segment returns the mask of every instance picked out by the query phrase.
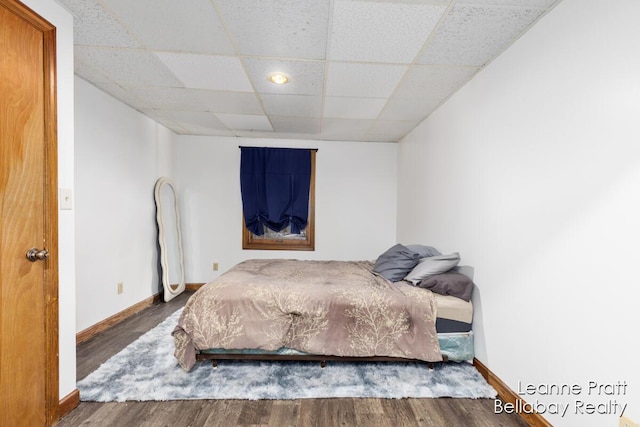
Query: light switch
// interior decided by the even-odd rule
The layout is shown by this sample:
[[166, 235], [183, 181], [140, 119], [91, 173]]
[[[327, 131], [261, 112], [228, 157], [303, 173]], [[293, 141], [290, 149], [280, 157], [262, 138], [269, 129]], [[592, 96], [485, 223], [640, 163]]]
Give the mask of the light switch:
[[71, 210], [73, 207], [72, 190], [70, 189], [65, 189], [61, 188], [60, 190], [59, 188], [59, 209], [62, 210]]

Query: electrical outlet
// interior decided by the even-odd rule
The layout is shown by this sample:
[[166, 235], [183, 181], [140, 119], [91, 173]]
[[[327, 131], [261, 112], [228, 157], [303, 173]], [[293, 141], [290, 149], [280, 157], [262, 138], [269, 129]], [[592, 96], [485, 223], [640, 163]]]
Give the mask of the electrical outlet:
[[216, 262], [214, 262], [213, 265], [213, 271], [218, 271], [219, 267], [219, 264]]
[[118, 282], [117, 287], [117, 292], [118, 294], [122, 294], [123, 292], [123, 282]]
[[639, 424], [634, 422], [630, 419], [625, 416], [621, 416], [620, 418], [619, 427], [640, 427]]

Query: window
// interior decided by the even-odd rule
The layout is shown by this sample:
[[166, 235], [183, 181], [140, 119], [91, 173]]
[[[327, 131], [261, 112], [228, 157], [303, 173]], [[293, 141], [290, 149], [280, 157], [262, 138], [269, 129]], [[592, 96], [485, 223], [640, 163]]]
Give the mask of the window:
[[311, 160], [311, 172], [309, 190], [309, 207], [307, 223], [306, 227], [299, 233], [293, 234], [290, 226], [278, 232], [265, 227], [263, 235], [259, 236], [251, 232], [245, 225], [245, 219], [243, 213], [242, 224], [242, 231], [243, 249], [274, 250], [290, 250], [311, 251], [315, 250], [315, 168], [316, 150], [310, 150]]

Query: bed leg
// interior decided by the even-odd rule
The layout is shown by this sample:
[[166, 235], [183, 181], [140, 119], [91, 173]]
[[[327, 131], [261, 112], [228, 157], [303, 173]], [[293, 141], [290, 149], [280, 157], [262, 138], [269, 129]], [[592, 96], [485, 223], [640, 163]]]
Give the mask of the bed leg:
[[428, 362], [428, 367], [429, 371], [433, 371], [434, 370], [434, 366], [435, 366], [433, 362]]
[[218, 367], [218, 360], [212, 360], [212, 365], [213, 369], [217, 369]]
[[325, 368], [326, 366], [326, 360], [321, 360], [320, 362], [320, 366], [321, 368]]

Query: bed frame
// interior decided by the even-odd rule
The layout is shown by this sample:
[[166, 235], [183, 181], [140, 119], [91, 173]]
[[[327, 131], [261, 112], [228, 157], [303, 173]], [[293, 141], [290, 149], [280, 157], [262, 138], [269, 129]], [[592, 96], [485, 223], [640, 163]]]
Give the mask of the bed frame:
[[372, 357], [352, 357], [325, 355], [289, 355], [267, 354], [257, 354], [221, 353], [219, 354], [200, 352], [196, 354], [196, 361], [203, 361], [210, 360], [214, 368], [217, 368], [219, 360], [235, 360], [258, 361], [313, 361], [320, 362], [320, 367], [325, 368], [327, 361], [350, 362], [405, 362], [424, 363], [428, 365], [432, 370], [436, 363], [448, 362], [448, 357], [443, 355], [443, 362], [427, 362], [422, 360], [397, 357], [376, 356]]

